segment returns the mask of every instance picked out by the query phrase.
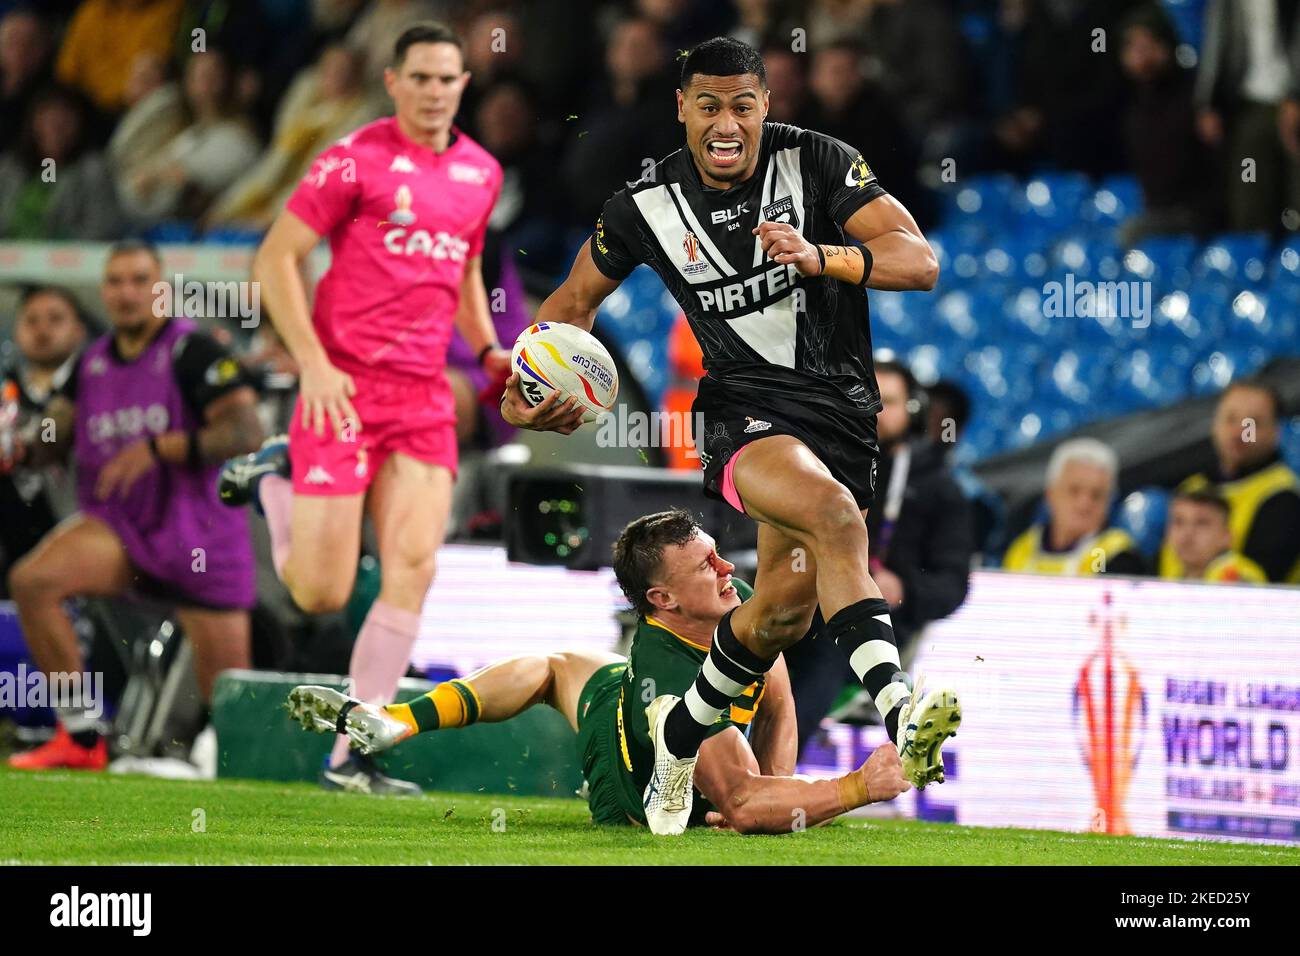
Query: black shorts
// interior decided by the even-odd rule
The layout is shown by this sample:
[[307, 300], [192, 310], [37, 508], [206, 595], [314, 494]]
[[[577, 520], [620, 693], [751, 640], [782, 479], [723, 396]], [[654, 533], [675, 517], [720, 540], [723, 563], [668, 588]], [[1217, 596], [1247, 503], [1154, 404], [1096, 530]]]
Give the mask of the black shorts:
[[860, 509], [870, 508], [874, 500], [879, 451], [875, 413], [848, 412], [820, 402], [800, 401], [796, 395], [723, 385], [707, 376], [702, 380], [692, 409], [694, 422], [702, 422], [703, 433], [697, 440], [704, 476], [704, 491], [709, 497], [722, 498], [722, 474], [727, 463], [745, 444], [774, 435], [791, 435], [805, 444], [830, 471], [834, 478], [847, 487]]

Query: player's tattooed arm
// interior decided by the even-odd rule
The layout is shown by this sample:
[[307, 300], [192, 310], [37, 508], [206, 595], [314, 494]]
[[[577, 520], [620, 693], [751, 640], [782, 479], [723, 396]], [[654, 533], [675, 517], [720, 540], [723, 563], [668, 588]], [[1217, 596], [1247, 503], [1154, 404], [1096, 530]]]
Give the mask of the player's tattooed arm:
[[927, 291], [933, 288], [938, 278], [939, 267], [933, 251], [907, 209], [892, 196], [882, 195], [858, 209], [845, 224], [845, 231], [866, 247], [869, 255], [866, 285], [874, 289], [902, 291], [916, 290]]
[[265, 437], [256, 411], [256, 394], [251, 387], [244, 386], [223, 394], [209, 403], [204, 410], [205, 426], [192, 434], [181, 431], [168, 432], [159, 436], [155, 443], [159, 458], [176, 465], [217, 463], [238, 455], [256, 451]]
[[823, 275], [854, 285], [861, 285], [866, 272], [866, 262], [861, 250], [855, 246], [831, 245], [821, 245], [824, 261]]

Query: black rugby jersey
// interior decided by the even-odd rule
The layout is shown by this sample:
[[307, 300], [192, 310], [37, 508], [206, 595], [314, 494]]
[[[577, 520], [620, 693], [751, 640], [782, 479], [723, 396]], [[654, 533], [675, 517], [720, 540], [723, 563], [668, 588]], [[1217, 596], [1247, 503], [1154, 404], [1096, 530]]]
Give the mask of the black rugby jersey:
[[763, 125], [758, 164], [749, 179], [724, 191], [704, 185], [687, 148], [672, 153], [606, 203], [590, 245], [596, 266], [608, 278], [621, 281], [641, 262], [651, 266], [683, 309], [700, 345], [709, 377], [725, 386], [775, 391], [860, 414], [873, 414], [881, 407], [873, 370], [866, 290], [827, 277], [802, 278], [793, 265], [779, 265], [763, 255], [758, 237], [750, 232], [761, 221], [789, 222], [811, 243], [845, 244], [844, 224], [859, 208], [885, 193], [859, 152], [837, 139], [786, 124]]

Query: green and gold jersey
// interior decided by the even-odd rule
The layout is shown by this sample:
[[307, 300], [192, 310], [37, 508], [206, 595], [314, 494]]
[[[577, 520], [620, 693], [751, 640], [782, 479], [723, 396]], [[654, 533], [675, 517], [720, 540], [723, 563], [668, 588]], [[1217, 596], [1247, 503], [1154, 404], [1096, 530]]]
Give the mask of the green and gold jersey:
[[[708, 647], [686, 639], [653, 617], [640, 619], [631, 646], [627, 665], [617, 686], [617, 703], [609, 709], [613, 711], [616, 770], [614, 774], [620, 807], [627, 816], [644, 824], [642, 795], [651, 775], [654, 760], [646, 709], [656, 697], [667, 694], [683, 697], [695, 680], [708, 654]], [[761, 679], [749, 687], [732, 705], [730, 712], [721, 716], [709, 731], [709, 737], [734, 725], [745, 733], [756, 712], [764, 692], [765, 681]], [[710, 807], [704, 799], [697, 795], [691, 821], [699, 822]], [[743, 602], [753, 591], [745, 582], [732, 580]]]

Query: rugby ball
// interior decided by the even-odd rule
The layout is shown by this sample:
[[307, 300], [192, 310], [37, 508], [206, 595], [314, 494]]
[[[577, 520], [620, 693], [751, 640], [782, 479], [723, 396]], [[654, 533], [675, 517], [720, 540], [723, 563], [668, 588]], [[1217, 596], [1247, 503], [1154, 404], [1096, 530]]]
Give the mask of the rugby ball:
[[614, 361], [603, 345], [591, 334], [574, 325], [557, 323], [538, 323], [527, 328], [519, 336], [512, 350], [512, 367], [519, 377], [518, 387], [530, 406], [537, 406], [557, 389], [561, 394], [561, 402], [575, 396], [586, 410], [581, 421], [588, 424], [613, 406], [618, 390], [618, 379]]

